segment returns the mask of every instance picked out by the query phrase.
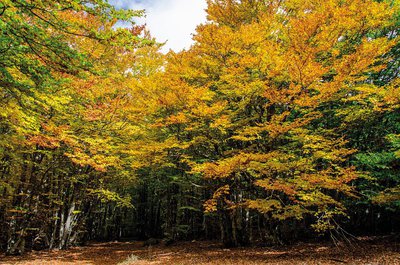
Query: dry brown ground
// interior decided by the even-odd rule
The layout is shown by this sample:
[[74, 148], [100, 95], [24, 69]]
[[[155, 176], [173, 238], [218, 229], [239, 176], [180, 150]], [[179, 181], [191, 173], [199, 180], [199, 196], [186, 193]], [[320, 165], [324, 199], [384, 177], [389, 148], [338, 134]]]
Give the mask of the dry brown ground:
[[87, 265], [91, 264], [102, 265], [110, 264], [139, 265], [158, 264], [162, 265], [183, 264], [224, 264], [228, 265], [253, 264], [367, 264], [371, 265], [384, 264], [392, 265], [400, 264], [400, 245], [394, 242], [378, 240], [374, 241], [363, 239], [351, 246], [335, 246], [331, 243], [304, 243], [291, 246], [279, 247], [265, 247], [249, 248], [223, 249], [217, 243], [209, 242], [197, 242], [181, 243], [171, 246], [158, 246], [144, 247], [142, 242], [116, 243], [94, 243], [88, 246], [72, 248], [66, 251], [34, 251], [19, 257], [7, 257], [0, 254], [0, 264], [43, 265], [53, 264], [58, 265], [76, 264]]

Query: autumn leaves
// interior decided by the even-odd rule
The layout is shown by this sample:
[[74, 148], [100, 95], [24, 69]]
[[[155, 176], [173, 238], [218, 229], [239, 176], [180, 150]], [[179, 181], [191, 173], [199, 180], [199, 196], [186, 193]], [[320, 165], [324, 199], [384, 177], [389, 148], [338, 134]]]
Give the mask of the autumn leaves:
[[[368, 171], [378, 164], [370, 160], [367, 153], [374, 148], [358, 139], [370, 139], [383, 144], [393, 161], [383, 167], [394, 169], [398, 156], [398, 97], [398, 38], [395, 34], [397, 5], [382, 1], [313, 1], [209, 0], [207, 9], [209, 21], [196, 29], [195, 43], [189, 50], [163, 55], [142, 27], [134, 26], [131, 30], [115, 27], [115, 23], [121, 19], [130, 21], [141, 12], [116, 10], [106, 2], [94, 1], [89, 5], [76, 1], [7, 1], [1, 16], [0, 68], [1, 108], [0, 124], [1, 138], [0, 220], [8, 225], [2, 228], [3, 241], [35, 236], [36, 231], [45, 231], [55, 246], [65, 247], [80, 240], [75, 228], [94, 237], [115, 221], [120, 224], [122, 209], [132, 208], [138, 195], [146, 197], [136, 189], [140, 183], [153, 185], [158, 206], [156, 216], [160, 216], [161, 201], [166, 200], [165, 224], [157, 217], [158, 226], [175, 231], [178, 201], [188, 203], [192, 200], [177, 197], [195, 187], [202, 190], [192, 197], [204, 207], [200, 210], [191, 205], [183, 205], [184, 209], [194, 209], [219, 218], [223, 240], [238, 246], [240, 236], [247, 238], [252, 228], [249, 217], [250, 213], [269, 222], [304, 219], [319, 232], [336, 227], [335, 216], [346, 216], [346, 199], [359, 197], [369, 184], [354, 185], [375, 174]], [[376, 187], [375, 202], [398, 201], [398, 179], [393, 178], [389, 185]], [[360, 126], [367, 116], [378, 121], [370, 129], [381, 131], [378, 116], [391, 122], [386, 136], [366, 136]], [[61, 229], [73, 214], [75, 221], [66, 232]], [[389, 195], [380, 192], [387, 189]]]

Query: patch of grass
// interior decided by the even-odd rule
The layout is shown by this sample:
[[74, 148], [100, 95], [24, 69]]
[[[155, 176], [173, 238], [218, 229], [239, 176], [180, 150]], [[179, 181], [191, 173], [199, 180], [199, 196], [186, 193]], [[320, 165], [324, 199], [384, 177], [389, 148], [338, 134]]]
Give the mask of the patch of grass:
[[129, 265], [137, 263], [139, 261], [139, 257], [135, 255], [131, 254], [132, 255], [129, 255], [127, 259], [122, 262], [121, 262], [116, 265]]

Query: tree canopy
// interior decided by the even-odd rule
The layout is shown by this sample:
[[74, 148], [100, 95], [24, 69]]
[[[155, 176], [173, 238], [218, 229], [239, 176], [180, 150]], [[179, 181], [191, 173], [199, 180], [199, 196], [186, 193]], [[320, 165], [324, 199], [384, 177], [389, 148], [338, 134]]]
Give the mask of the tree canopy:
[[[361, 234], [374, 228], [374, 233], [398, 231], [400, 198], [399, 164], [400, 160], [399, 23], [399, 1], [351, 0], [314, 1], [294, 0], [208, 0], [208, 21], [197, 27], [193, 46], [187, 50], [163, 54], [145, 26], [135, 24], [135, 19], [144, 15], [144, 11], [120, 10], [103, 0], [80, 1], [6, 0], [0, 3], [0, 221], [0, 247], [12, 254], [22, 253], [25, 248], [63, 248], [94, 239], [114, 239], [122, 237], [184, 239], [219, 239], [227, 246], [237, 246], [261, 241], [272, 244], [293, 241], [301, 238], [329, 234], [335, 239], [350, 228]], [[122, 21], [131, 26], [124, 28], [116, 25]]]

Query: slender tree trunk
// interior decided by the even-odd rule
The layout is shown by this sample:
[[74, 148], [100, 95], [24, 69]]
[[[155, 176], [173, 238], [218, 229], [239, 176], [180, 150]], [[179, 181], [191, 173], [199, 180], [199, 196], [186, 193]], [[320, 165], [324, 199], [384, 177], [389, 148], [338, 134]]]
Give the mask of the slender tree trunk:
[[69, 240], [71, 235], [75, 219], [73, 215], [73, 213], [75, 210], [75, 202], [72, 202], [65, 216], [65, 213], [62, 213], [61, 221], [60, 236], [60, 240], [59, 249], [64, 249], [68, 247]]

